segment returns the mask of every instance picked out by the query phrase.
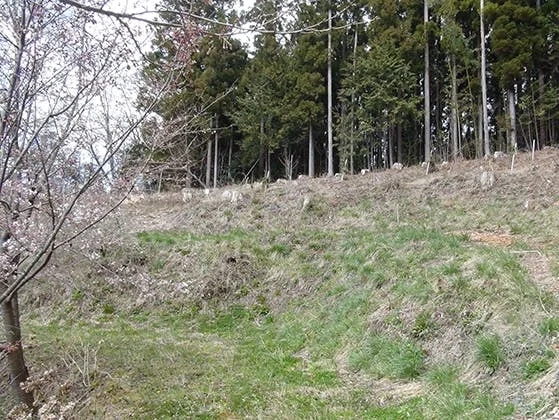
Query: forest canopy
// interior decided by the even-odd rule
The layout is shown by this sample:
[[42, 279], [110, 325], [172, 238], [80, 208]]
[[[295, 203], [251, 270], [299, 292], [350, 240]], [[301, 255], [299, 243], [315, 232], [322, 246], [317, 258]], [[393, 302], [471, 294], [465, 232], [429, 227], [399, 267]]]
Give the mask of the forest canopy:
[[[513, 153], [518, 149], [536, 149], [555, 144], [559, 110], [558, 71], [559, 1], [508, 0], [504, 1], [436, 0], [426, 3], [415, 0], [355, 0], [307, 1], [257, 0], [248, 12], [235, 9], [236, 2], [225, 0], [215, 2], [164, 0], [162, 10], [180, 10], [198, 15], [203, 23], [196, 36], [196, 48], [183, 72], [177, 72], [172, 86], [157, 109], [158, 118], [145, 125], [142, 142], [132, 149], [139, 155], [151, 154], [151, 176], [158, 176], [169, 189], [179, 186], [215, 186], [250, 179], [324, 175], [328, 169], [328, 133], [333, 132], [333, 164], [336, 172], [354, 173], [362, 169], [390, 168], [396, 161], [406, 165], [423, 162], [479, 157], [498, 151]], [[159, 85], [178, 50], [165, 34], [170, 28], [163, 26], [158, 29], [144, 66], [141, 98], [148, 102], [151, 91]], [[234, 28], [259, 28], [251, 42], [241, 42]], [[160, 20], [173, 22], [177, 15], [160, 13]], [[488, 138], [484, 141], [484, 107]], [[328, 113], [332, 114], [333, 125], [330, 129]]]

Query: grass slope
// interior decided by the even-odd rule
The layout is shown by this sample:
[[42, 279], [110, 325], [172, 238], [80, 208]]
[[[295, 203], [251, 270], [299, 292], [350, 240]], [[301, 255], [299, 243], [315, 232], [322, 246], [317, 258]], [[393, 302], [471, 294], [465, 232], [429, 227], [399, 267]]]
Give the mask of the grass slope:
[[[267, 190], [245, 190], [238, 204], [221, 200], [220, 192], [185, 204], [173, 194], [132, 202], [123, 211], [119, 229], [108, 230], [104, 249], [88, 263], [71, 254], [59, 257], [57, 279], [63, 286], [56, 295], [37, 287], [25, 297], [28, 309], [24, 328], [29, 337], [27, 353], [34, 374], [50, 370], [39, 387], [41, 399], [51, 398], [50, 412], [90, 418], [268, 418], [491, 419], [517, 416], [546, 417], [557, 407], [559, 310], [557, 294], [559, 212], [555, 150], [546, 150], [533, 161], [526, 155], [517, 156], [513, 172], [508, 161], [459, 163], [428, 176], [421, 167], [349, 177], [344, 180], [323, 179], [271, 185]], [[496, 175], [496, 184], [486, 190], [478, 183], [479, 175], [490, 166]]]

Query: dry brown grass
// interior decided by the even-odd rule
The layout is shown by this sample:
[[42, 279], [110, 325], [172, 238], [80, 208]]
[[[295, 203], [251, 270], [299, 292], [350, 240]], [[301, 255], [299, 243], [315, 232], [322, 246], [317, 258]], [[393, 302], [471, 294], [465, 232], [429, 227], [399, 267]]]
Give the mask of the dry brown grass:
[[[343, 180], [336, 178], [317, 178], [270, 184], [267, 188], [252, 189], [233, 185], [212, 190], [207, 197], [201, 192], [188, 201], [183, 203], [180, 193], [166, 193], [138, 196], [126, 203], [121, 212], [123, 224], [129, 232], [182, 229], [197, 232], [217, 232], [236, 227], [257, 228], [259, 223], [271, 227], [275, 226], [286, 227], [303, 224], [311, 225], [316, 221], [322, 224], [326, 222], [334, 228], [344, 220], [319, 217], [304, 217], [303, 204], [306, 197], [311, 200], [310, 210], [327, 213], [338, 208], [370, 200], [371, 210], [396, 211], [393, 203], [404, 200], [409, 203], [422, 204], [431, 199], [449, 208], [459, 203], [468, 204], [473, 208], [480, 202], [507, 201], [518, 206], [514, 211], [534, 212], [559, 204], [559, 150], [549, 148], [537, 153], [533, 162], [529, 153], [520, 153], [516, 156], [514, 170], [510, 169], [510, 156], [496, 161], [491, 160], [457, 161], [434, 173], [425, 174], [425, 169], [419, 166], [405, 168], [401, 171], [389, 170], [368, 173], [364, 175], [346, 175]], [[481, 188], [479, 177], [486, 169], [494, 172], [496, 181], [492, 188], [486, 189]], [[244, 197], [235, 204], [223, 198], [223, 191], [241, 191]]]

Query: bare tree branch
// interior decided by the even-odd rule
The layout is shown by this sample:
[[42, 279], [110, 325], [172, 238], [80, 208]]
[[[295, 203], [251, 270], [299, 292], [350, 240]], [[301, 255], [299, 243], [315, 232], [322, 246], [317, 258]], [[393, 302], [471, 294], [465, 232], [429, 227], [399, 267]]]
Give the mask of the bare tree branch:
[[[203, 33], [214, 34], [224, 36], [247, 33], [269, 34], [286, 35], [304, 33], [326, 33], [330, 30], [325, 26], [329, 19], [325, 19], [315, 24], [304, 27], [291, 30], [285, 30], [279, 31], [266, 29], [266, 25], [271, 22], [256, 23], [247, 28], [241, 25], [237, 25], [209, 18], [185, 11], [167, 10], [146, 11], [137, 13], [131, 13], [117, 12], [97, 7], [91, 6], [72, 0], [57, 0], [63, 4], [91, 12], [119, 19], [138, 21], [144, 23], [155, 26], [178, 28], [182, 28], [183, 24], [143, 18], [141, 15], [156, 13], [167, 13], [189, 18], [195, 21], [203, 22], [214, 26], [223, 28], [225, 32], [215, 33], [202, 29]], [[341, 30], [349, 28], [356, 25], [354, 21], [353, 23], [339, 26], [332, 27], [331, 30]], [[348, 6], [334, 15], [334, 18], [341, 14], [350, 7]]]

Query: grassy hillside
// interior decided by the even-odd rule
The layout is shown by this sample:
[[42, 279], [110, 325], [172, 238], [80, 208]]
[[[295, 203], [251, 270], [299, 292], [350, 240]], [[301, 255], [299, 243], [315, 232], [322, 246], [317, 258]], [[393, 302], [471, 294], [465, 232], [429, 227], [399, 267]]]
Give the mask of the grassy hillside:
[[[511, 172], [511, 157], [496, 161], [459, 162], [429, 174], [419, 167], [332, 179], [307, 179], [261, 187], [237, 187], [243, 197], [233, 204], [223, 189], [183, 202], [180, 193], [132, 199], [102, 233], [103, 243], [87, 260], [75, 250], [57, 258], [55, 270], [24, 297], [28, 360], [42, 399], [51, 399], [48, 411], [81, 418], [270, 418], [489, 419], [513, 417], [550, 418], [558, 404], [557, 379], [559, 372], [559, 151], [549, 149], [535, 155], [517, 155]], [[494, 184], [481, 185], [482, 172], [493, 171]]]

